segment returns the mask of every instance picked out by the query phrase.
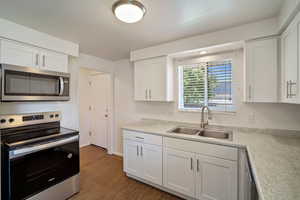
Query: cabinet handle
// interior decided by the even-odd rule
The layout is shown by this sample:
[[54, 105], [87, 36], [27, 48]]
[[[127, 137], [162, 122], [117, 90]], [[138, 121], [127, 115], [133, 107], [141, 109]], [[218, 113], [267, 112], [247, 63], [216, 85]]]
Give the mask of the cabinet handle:
[[137, 156], [139, 156], [139, 148], [137, 144]]
[[45, 56], [44, 54], [42, 58], [43, 60], [43, 65], [45, 68]]
[[35, 64], [36, 66], [39, 65], [39, 54], [36, 54], [36, 59]]
[[251, 85], [248, 86], [249, 94], [249, 99], [250, 101], [252, 97], [251, 90]]
[[297, 93], [295, 94], [292, 93], [292, 87], [295, 85], [297, 85], [297, 82], [290, 81], [290, 95], [289, 93], [290, 97], [294, 97], [297, 96]]
[[149, 91], [149, 98], [152, 99], [151, 90], [150, 88]]
[[136, 136], [135, 138], [140, 139], [144, 139], [144, 138]]
[[286, 84], [287, 82], [286, 93], [286, 98], [289, 98], [289, 83], [291, 82], [287, 81]]
[[191, 169], [193, 172], [193, 158], [190, 158]]
[[141, 155], [143, 158], [143, 147], [141, 145]]
[[197, 158], [197, 172], [199, 172], [199, 160]]
[[148, 97], [148, 89], [146, 89], [145, 92], [145, 98], [147, 101]]

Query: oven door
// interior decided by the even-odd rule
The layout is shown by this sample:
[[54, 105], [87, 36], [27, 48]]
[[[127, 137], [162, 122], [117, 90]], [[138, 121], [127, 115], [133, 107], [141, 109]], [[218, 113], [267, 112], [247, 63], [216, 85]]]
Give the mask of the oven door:
[[16, 149], [9, 152], [9, 192], [8, 190], [9, 200], [17, 200], [26, 199], [46, 189], [71, 177], [79, 173], [79, 135], [48, 143]]
[[49, 71], [39, 70], [34, 68], [26, 67], [22, 67], [10, 65], [1, 65], [1, 101], [46, 101], [65, 100], [69, 100], [69, 89], [70, 75], [66, 73], [53, 72]]

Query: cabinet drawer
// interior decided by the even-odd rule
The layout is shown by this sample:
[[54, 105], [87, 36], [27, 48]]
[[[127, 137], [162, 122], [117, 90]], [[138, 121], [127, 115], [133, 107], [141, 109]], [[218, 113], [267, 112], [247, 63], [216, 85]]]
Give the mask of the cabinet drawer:
[[142, 133], [140, 132], [125, 130], [123, 132], [123, 138], [126, 139], [134, 141], [142, 142], [143, 143], [157, 145], [162, 146], [162, 136], [155, 135]]
[[234, 160], [234, 161], [238, 159], [238, 150], [237, 148], [219, 145], [200, 142], [191, 141], [180, 139], [179, 139], [164, 137], [164, 146], [168, 148], [176, 149], [188, 152], [192, 152], [201, 154], [220, 158], [230, 160]]

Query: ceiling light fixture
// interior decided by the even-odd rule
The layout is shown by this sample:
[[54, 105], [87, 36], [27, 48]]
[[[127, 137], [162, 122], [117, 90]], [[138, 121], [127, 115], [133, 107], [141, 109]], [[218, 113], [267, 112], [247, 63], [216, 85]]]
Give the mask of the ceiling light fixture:
[[112, 9], [113, 12], [116, 17], [120, 20], [126, 23], [135, 23], [141, 20], [144, 16], [146, 12], [146, 9], [143, 4], [135, 0], [120, 0], [113, 4]]
[[207, 51], [201, 51], [200, 54], [201, 55], [207, 54]]

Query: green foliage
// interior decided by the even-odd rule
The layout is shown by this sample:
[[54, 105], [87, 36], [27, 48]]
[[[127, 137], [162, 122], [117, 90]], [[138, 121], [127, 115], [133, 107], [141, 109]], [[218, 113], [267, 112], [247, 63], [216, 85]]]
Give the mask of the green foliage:
[[[184, 104], [193, 107], [200, 107], [204, 105], [205, 99], [205, 79], [206, 77], [205, 72], [205, 68], [203, 67], [195, 67], [191, 68], [189, 67], [184, 67], [183, 70], [183, 82], [184, 100]], [[213, 98], [215, 95], [213, 91], [217, 86], [217, 81], [215, 76], [210, 75], [208, 78], [208, 89], [207, 87], [208, 93], [208, 98]]]

